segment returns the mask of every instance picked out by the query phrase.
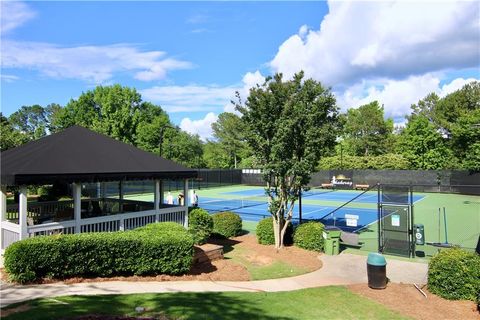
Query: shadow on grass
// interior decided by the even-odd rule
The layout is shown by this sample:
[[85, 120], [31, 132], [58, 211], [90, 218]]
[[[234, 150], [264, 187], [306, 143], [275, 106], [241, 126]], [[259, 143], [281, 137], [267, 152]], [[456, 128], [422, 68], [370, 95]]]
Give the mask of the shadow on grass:
[[[22, 319], [37, 320], [48, 319], [70, 319], [80, 315], [96, 314], [111, 315], [126, 315], [144, 317], [161, 313], [173, 319], [248, 319], [271, 320], [287, 320], [291, 318], [266, 313], [272, 313], [257, 307], [265, 297], [262, 293], [258, 294], [255, 303], [240, 294], [212, 293], [207, 294], [195, 293], [124, 295], [82, 296], [72, 296], [64, 298], [37, 300], [30, 302], [31, 309], [24, 312], [16, 313], [4, 318], [5, 320]], [[145, 307], [148, 312], [141, 314], [136, 314], [134, 309], [139, 306]]]

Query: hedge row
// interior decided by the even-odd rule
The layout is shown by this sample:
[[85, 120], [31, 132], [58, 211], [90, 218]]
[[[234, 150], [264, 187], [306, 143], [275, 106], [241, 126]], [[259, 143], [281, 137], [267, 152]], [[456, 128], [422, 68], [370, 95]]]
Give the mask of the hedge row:
[[190, 271], [193, 255], [193, 237], [181, 226], [172, 222], [154, 224], [132, 231], [104, 233], [91, 233], [35, 237], [16, 242], [11, 245], [5, 250], [4, 261], [5, 268], [11, 280], [22, 283], [31, 282], [45, 277], [64, 278], [79, 276], [83, 277], [127, 275], [172, 274], [180, 274]]
[[428, 280], [428, 288], [431, 292], [448, 299], [458, 300], [463, 299], [475, 301], [480, 293], [480, 255], [457, 248], [452, 249], [443, 250], [431, 259], [429, 263]]

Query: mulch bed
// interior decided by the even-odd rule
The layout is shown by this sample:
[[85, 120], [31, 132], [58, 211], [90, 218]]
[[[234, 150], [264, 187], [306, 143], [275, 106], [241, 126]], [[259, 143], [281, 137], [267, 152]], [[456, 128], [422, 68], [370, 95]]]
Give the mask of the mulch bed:
[[[168, 275], [146, 276], [131, 276], [97, 277], [88, 278], [80, 277], [69, 278], [64, 280], [46, 278], [35, 283], [39, 284], [56, 283], [61, 282], [68, 284], [84, 282], [127, 281], [191, 281], [196, 280], [219, 281], [246, 281], [251, 280], [250, 275], [245, 267], [228, 259], [214, 261], [194, 264], [188, 274], [176, 276]], [[261, 245], [257, 243], [255, 236], [249, 234], [229, 239], [212, 239], [209, 243], [223, 245], [226, 252], [232, 248], [245, 252], [244, 258], [255, 265], [268, 265], [277, 261], [281, 261], [303, 269], [308, 271], [312, 271], [321, 268], [321, 262], [318, 258], [318, 253], [305, 250], [292, 246], [286, 247], [279, 251], [275, 250], [273, 246]], [[0, 271], [0, 279], [6, 282], [7, 276], [2, 268]]]
[[385, 306], [402, 314], [416, 319], [429, 320], [451, 320], [458, 319], [467, 320], [471, 319], [479, 320], [480, 316], [475, 303], [471, 301], [459, 301], [447, 300], [428, 292], [427, 288], [422, 289], [427, 295], [426, 299], [413, 285], [403, 284], [389, 283], [386, 289], [380, 290], [370, 289], [367, 284], [359, 284], [347, 286], [351, 291], [375, 301]]

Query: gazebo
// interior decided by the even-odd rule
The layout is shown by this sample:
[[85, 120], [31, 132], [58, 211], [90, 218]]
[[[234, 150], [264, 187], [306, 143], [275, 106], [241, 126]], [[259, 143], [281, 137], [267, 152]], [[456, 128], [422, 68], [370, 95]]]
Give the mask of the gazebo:
[[[188, 226], [188, 180], [197, 177], [196, 171], [114, 139], [79, 126], [73, 126], [65, 130], [28, 143], [1, 153], [0, 232], [0, 249], [4, 249], [14, 242], [29, 237], [52, 234], [115, 231], [132, 229], [149, 223], [161, 221], [174, 221]], [[52, 201], [27, 201], [28, 186], [52, 185], [59, 184], [66, 186], [72, 198]], [[164, 204], [164, 181], [181, 180], [183, 184], [183, 203], [171, 204]], [[153, 193], [153, 199], [129, 199], [125, 197], [126, 186], [134, 181], [142, 181]], [[17, 189], [18, 197], [16, 203], [7, 204], [7, 191], [8, 187]]]

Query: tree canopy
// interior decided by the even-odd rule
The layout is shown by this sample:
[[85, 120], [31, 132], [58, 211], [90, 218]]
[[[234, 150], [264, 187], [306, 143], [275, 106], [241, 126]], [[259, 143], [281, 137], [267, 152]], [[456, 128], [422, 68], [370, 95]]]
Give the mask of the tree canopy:
[[267, 194], [269, 198], [269, 209], [273, 218], [276, 248], [281, 248], [283, 244], [283, 239], [286, 229], [292, 218], [294, 206], [303, 186], [307, 184], [322, 154], [334, 145], [337, 132], [337, 123], [338, 113], [335, 99], [332, 93], [318, 82], [311, 79], [303, 80], [304, 73], [300, 72], [291, 80], [284, 81], [281, 74], [277, 74], [272, 78], [268, 78], [263, 85], [250, 89], [249, 95], [244, 104], [237, 93], [239, 100], [235, 108], [241, 113], [245, 126], [245, 138], [260, 166], [263, 171]]

